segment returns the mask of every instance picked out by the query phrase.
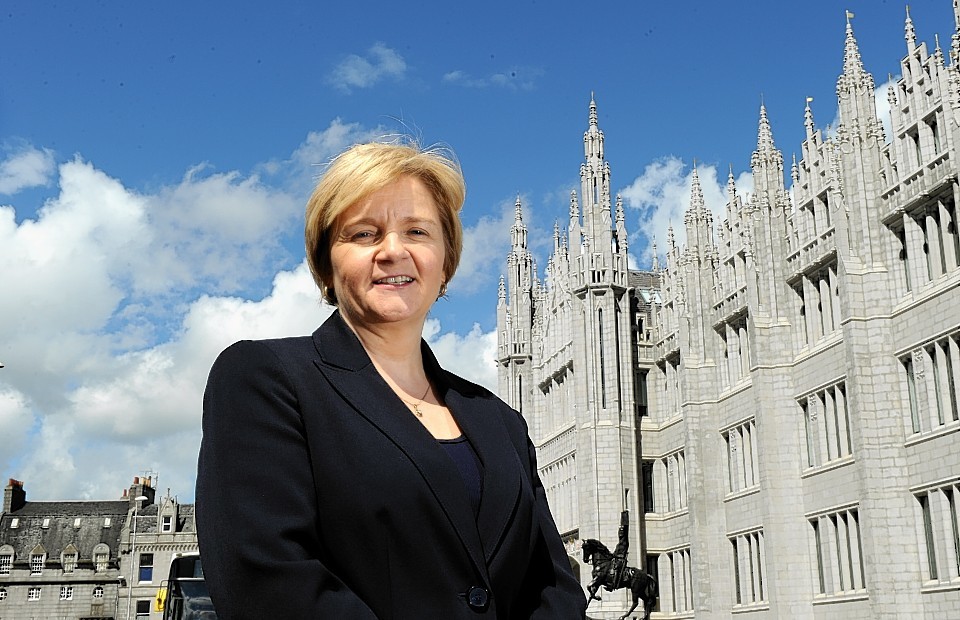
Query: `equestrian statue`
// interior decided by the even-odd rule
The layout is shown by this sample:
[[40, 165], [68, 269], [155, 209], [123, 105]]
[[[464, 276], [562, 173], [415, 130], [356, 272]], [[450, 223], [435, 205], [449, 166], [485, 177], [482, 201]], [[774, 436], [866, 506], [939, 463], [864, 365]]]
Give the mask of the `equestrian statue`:
[[656, 580], [645, 572], [633, 567], [627, 566], [627, 556], [629, 545], [629, 511], [625, 510], [621, 514], [621, 520], [618, 533], [619, 541], [613, 553], [602, 543], [595, 539], [586, 539], [582, 544], [583, 562], [593, 564], [592, 581], [587, 589], [589, 594], [588, 605], [593, 599], [601, 600], [598, 591], [602, 585], [608, 592], [624, 588], [630, 588], [633, 596], [633, 605], [619, 620], [625, 620], [637, 607], [642, 598], [644, 605], [643, 620], [648, 620], [658, 597], [658, 586]]

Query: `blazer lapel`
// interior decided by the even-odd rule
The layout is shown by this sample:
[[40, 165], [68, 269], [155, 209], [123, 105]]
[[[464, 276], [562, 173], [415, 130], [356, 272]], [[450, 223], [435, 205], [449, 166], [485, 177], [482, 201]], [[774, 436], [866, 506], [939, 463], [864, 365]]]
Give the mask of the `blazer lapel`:
[[321, 360], [316, 365], [333, 387], [357, 412], [379, 429], [405, 453], [418, 469], [463, 543], [481, 575], [487, 575], [484, 552], [463, 482], [456, 467], [452, 467], [449, 459], [437, 442], [417, 420], [379, 374], [357, 338], [336, 311], [312, 336]]
[[[499, 405], [485, 390], [481, 391], [454, 376], [445, 386], [444, 401], [453, 414], [462, 431], [473, 446], [483, 466], [483, 485], [479, 513], [476, 523], [483, 546], [486, 561], [490, 560], [499, 546], [509, 525], [521, 488], [522, 465], [519, 460], [517, 450], [497, 410]], [[426, 365], [434, 369], [434, 376], [451, 376], [440, 368], [429, 348], [424, 345], [424, 360]], [[459, 390], [449, 383], [464, 383], [466, 388]]]

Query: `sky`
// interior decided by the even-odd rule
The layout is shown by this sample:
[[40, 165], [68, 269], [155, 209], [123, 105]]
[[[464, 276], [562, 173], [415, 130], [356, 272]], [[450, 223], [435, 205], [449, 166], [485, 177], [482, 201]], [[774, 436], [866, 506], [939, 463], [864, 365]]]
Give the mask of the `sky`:
[[[590, 96], [595, 97], [614, 189], [624, 197], [634, 267], [650, 268], [652, 238], [664, 248], [667, 228], [673, 224], [680, 244], [694, 161], [710, 208], [721, 214], [730, 171], [744, 196], [752, 189], [749, 165], [762, 101], [786, 163], [800, 149], [807, 97], [819, 129], [836, 128], [836, 77], [841, 73], [847, 9], [866, 69], [874, 75], [882, 115], [888, 80], [896, 79], [903, 54], [905, 5], [881, 0], [721, 3], [716, 1], [560, 3], [523, 0], [508, 3], [214, 2], [6, 2], [0, 10], [0, 362], [0, 477], [24, 481], [28, 499], [117, 499], [135, 476], [152, 475], [157, 489], [193, 502], [202, 394], [209, 368], [219, 351], [238, 339], [310, 334], [329, 313], [304, 266], [303, 206], [325, 162], [349, 144], [401, 134], [454, 149], [464, 170], [468, 191], [464, 209], [465, 249], [459, 272], [429, 318], [424, 334], [446, 368], [496, 390], [496, 287], [509, 247], [515, 200], [520, 196], [532, 251], [544, 266], [555, 221], [566, 223], [570, 189], [578, 188]], [[910, 12], [919, 40], [949, 48], [954, 25], [951, 1], [912, 1]]]

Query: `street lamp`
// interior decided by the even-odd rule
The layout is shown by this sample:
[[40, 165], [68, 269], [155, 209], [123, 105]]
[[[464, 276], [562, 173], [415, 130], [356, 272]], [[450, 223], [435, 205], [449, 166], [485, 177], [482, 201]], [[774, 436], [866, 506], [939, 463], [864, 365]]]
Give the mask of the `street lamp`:
[[129, 553], [130, 558], [131, 578], [128, 583], [126, 619], [130, 620], [132, 593], [133, 584], [137, 581], [133, 572], [136, 543], [138, 512], [142, 501], [150, 499], [146, 495], [141, 495], [134, 498], [135, 504], [132, 520], [133, 518], [132, 538]]

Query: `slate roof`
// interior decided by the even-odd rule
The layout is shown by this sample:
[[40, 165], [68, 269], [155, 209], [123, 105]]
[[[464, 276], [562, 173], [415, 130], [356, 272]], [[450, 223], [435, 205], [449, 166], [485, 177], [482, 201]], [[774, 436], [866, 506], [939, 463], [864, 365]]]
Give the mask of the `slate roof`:
[[[128, 500], [110, 501], [78, 501], [28, 502], [18, 510], [3, 514], [0, 518], [0, 546], [10, 545], [14, 548], [15, 558], [21, 560], [27, 557], [38, 544], [42, 545], [49, 559], [59, 561], [61, 552], [71, 543], [77, 548], [81, 560], [92, 559], [94, 548], [101, 543], [109, 545], [111, 558], [117, 558], [121, 533], [125, 523], [129, 507]], [[110, 518], [110, 526], [104, 527], [105, 518]], [[13, 519], [19, 520], [16, 528], [11, 527]], [[44, 519], [49, 519], [48, 527], [43, 527]], [[75, 527], [75, 521], [79, 518], [79, 527]]]

